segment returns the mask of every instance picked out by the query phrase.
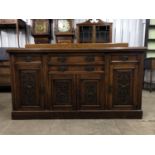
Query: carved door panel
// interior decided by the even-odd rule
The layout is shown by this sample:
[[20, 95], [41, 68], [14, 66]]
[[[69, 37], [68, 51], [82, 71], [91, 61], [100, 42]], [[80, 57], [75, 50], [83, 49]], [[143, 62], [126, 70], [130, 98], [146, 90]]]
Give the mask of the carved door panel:
[[100, 110], [104, 109], [105, 98], [104, 87], [104, 74], [96, 73], [85, 73], [87, 74], [82, 74], [78, 75], [78, 79], [77, 84], [78, 85], [77, 90], [77, 95], [78, 109], [81, 110]]
[[52, 110], [68, 111], [73, 110], [76, 108], [76, 99], [75, 92], [76, 94], [75, 87], [75, 76], [71, 74], [64, 74], [66, 73], [60, 74], [62, 73], [58, 74], [54, 73], [49, 75], [49, 80], [48, 103]]
[[137, 106], [137, 90], [138, 92], [137, 86], [137, 82], [138, 82], [136, 77], [138, 76], [138, 70], [136, 64], [127, 64], [123, 63], [125, 64], [115, 64], [111, 65], [110, 72], [110, 84], [109, 88], [110, 98], [110, 109], [135, 109]]
[[44, 104], [43, 87], [42, 71], [41, 64], [34, 64], [32, 65], [25, 64], [21, 65], [16, 65], [15, 77], [18, 82], [16, 84], [16, 93], [17, 91], [16, 97], [16, 101], [17, 101], [15, 109], [18, 110], [37, 110], [44, 109]]

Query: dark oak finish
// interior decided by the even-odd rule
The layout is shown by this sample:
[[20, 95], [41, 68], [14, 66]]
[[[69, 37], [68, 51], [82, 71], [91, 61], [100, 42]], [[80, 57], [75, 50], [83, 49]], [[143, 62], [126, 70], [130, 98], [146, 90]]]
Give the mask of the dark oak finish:
[[89, 48], [79, 44], [78, 47], [73, 44], [65, 48], [58, 48], [59, 45], [48, 48], [36, 48], [14, 49], [7, 50], [10, 54], [11, 60], [12, 88], [13, 104], [12, 119], [31, 119], [60, 118], [142, 118], [141, 100], [143, 77], [143, 63], [146, 48], [138, 48], [118, 47], [104, 48], [97, 45], [90, 45]]

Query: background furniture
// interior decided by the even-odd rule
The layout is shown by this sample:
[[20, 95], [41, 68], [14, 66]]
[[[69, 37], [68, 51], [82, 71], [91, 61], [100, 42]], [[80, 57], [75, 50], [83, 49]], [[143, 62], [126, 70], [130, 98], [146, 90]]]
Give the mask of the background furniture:
[[154, 88], [155, 90], [155, 82], [154, 84], [153, 80], [155, 77], [154, 78], [155, 64], [155, 19], [147, 19], [146, 22], [146, 26], [145, 43], [146, 48], [147, 46], [146, 60], [145, 58], [144, 68], [145, 72], [144, 77], [144, 89], [149, 90], [151, 92]]
[[103, 22], [102, 20], [98, 20], [96, 24], [96, 22], [91, 22], [93, 21], [89, 20], [83, 23], [77, 24], [77, 41], [80, 43], [107, 43], [112, 42], [112, 23]]
[[[6, 51], [7, 48], [11, 48], [9, 47], [1, 47], [0, 50], [0, 86], [9, 86], [11, 85], [10, 80], [10, 66], [9, 57]], [[24, 29], [25, 30], [26, 42], [27, 40], [27, 28], [26, 24], [23, 20], [19, 19], [0, 19], [0, 29], [15, 29], [16, 33], [18, 47], [20, 47], [19, 31], [20, 29]]]
[[9, 86], [11, 85], [10, 78], [10, 67], [9, 56], [7, 52], [6, 51], [7, 48], [3, 48], [5, 47], [1, 48], [0, 49], [0, 86]]
[[0, 29], [7, 29], [5, 28], [14, 29], [16, 30], [16, 34], [17, 38], [18, 47], [20, 47], [19, 38], [19, 29], [24, 29], [25, 30], [26, 44], [27, 42], [27, 28], [26, 24], [23, 20], [19, 19], [0, 19]]
[[155, 91], [155, 81], [153, 81], [153, 71], [155, 71], [155, 58], [146, 58], [144, 62], [144, 71], [145, 75], [143, 76], [148, 76], [146, 74], [148, 70], [150, 74], [149, 76], [149, 80], [144, 80], [144, 89], [146, 89], [150, 91], [151, 93], [154, 88]]
[[147, 55], [145, 56], [150, 57], [155, 56], [155, 19], [146, 19], [146, 28], [145, 41], [145, 45], [148, 49], [147, 50]]
[[69, 44], [69, 46], [63, 47], [58, 44], [51, 48], [41, 48], [9, 49], [10, 56], [12, 84], [13, 109], [12, 114], [13, 119], [63, 118], [142, 118], [141, 101], [142, 91], [144, 60], [145, 48], [138, 48], [118, 47], [104, 48], [104, 44], [99, 46], [92, 44], [86, 46], [78, 44]]

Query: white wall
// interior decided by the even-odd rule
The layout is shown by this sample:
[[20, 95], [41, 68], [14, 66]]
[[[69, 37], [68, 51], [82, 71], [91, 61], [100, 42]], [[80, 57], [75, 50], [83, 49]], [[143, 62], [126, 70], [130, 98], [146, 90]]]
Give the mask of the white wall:
[[[144, 45], [145, 29], [145, 20], [141, 19], [101, 19], [104, 21], [113, 23], [113, 35], [112, 41], [113, 43], [124, 42], [128, 42], [129, 44], [129, 46], [142, 46]], [[17, 47], [17, 39], [14, 30], [0, 30], [0, 47]], [[20, 47], [24, 47], [25, 45], [25, 37], [24, 32], [20, 32]], [[76, 23], [83, 22], [86, 20], [84, 19], [75, 19], [74, 26], [76, 26]], [[33, 37], [31, 36], [29, 36], [30, 43], [34, 43]], [[30, 20], [24, 20], [29, 24], [31, 24]], [[53, 43], [56, 41], [54, 40], [51, 42]], [[53, 38], [55, 38], [54, 35]], [[54, 26], [53, 29], [54, 31]], [[30, 34], [30, 31], [29, 32]]]

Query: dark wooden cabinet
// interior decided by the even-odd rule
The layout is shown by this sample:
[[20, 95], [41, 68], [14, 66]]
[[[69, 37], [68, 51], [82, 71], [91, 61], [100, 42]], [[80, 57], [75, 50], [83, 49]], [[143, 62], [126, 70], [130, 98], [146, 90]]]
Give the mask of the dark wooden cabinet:
[[15, 119], [50, 118], [142, 118], [141, 100], [143, 77], [143, 63], [145, 52], [145, 48], [129, 48], [125, 47], [119, 48], [103, 48], [97, 45], [89, 45], [89, 48], [79, 45], [71, 45], [64, 48], [60, 48], [60, 45], [54, 46], [50, 48], [39, 48], [11, 49], [7, 51], [10, 53], [11, 61], [12, 87], [13, 99], [13, 105], [12, 118]]

